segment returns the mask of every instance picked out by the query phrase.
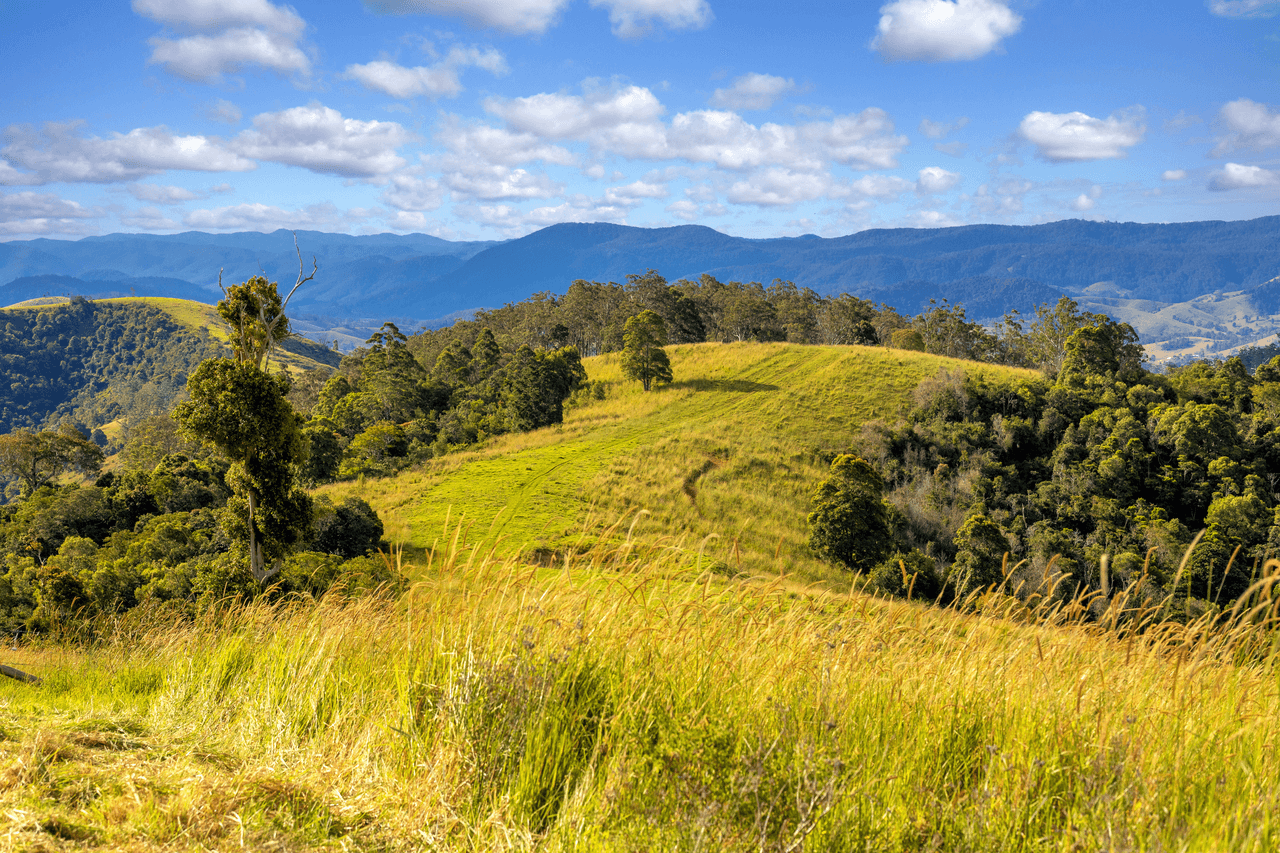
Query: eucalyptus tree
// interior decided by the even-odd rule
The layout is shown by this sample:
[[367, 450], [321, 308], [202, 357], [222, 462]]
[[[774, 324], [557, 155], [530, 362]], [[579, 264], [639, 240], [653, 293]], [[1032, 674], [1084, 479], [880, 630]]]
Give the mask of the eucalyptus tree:
[[242, 509], [242, 528], [232, 531], [247, 540], [250, 573], [262, 584], [280, 570], [285, 553], [305, 534], [311, 520], [310, 498], [298, 485], [298, 475], [307, 458], [307, 443], [302, 431], [302, 420], [286, 398], [290, 385], [285, 376], [271, 376], [265, 368], [276, 345], [291, 334], [285, 311], [289, 300], [302, 284], [314, 278], [317, 266], [305, 277], [300, 250], [298, 279], [286, 298], [281, 299], [276, 283], [259, 276], [223, 290], [225, 298], [216, 306], [221, 317], [231, 325], [233, 357], [205, 360], [188, 379], [189, 399], [174, 409], [174, 417], [187, 434], [218, 446], [232, 463], [227, 479], [234, 493], [232, 505]]

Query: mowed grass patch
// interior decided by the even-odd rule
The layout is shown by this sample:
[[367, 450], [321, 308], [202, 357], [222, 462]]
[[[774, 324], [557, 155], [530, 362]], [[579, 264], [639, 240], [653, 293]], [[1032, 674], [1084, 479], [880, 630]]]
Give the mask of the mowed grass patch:
[[[1124, 637], [1091, 625], [1019, 621], [773, 582], [734, 581], [688, 570], [669, 548], [634, 540], [581, 552], [554, 569], [442, 549], [403, 598], [237, 607], [177, 625], [160, 612], [117, 619], [93, 646], [22, 649], [12, 662], [46, 677], [42, 686], [0, 683], [0, 833], [14, 849], [223, 849], [884, 851], [1273, 850], [1280, 839], [1276, 792], [1280, 769], [1270, 724], [1280, 710], [1274, 658], [1265, 631], [1235, 635], [1236, 643], [1174, 625]], [[979, 607], [1000, 614], [1003, 602], [995, 595]]]
[[647, 393], [622, 377], [617, 353], [585, 360], [589, 379], [606, 387], [606, 397], [569, 410], [562, 425], [522, 435], [499, 437], [474, 450], [438, 458], [417, 469], [383, 480], [337, 484], [323, 489], [337, 500], [351, 493], [367, 499], [387, 522], [389, 534], [419, 553], [438, 546], [445, 531], [464, 518], [464, 541], [482, 551], [495, 546], [500, 553], [536, 549], [557, 552], [574, 546], [585, 530], [599, 530], [621, 517], [636, 521], [635, 534], [650, 539], [661, 537], [690, 554], [700, 552], [734, 572], [798, 571], [812, 578], [831, 576], [830, 570], [807, 555], [804, 521], [813, 487], [826, 475], [830, 457], [847, 449], [865, 421], [893, 417], [918, 381], [943, 369], [998, 375], [1030, 373], [910, 352], [866, 347], [823, 347], [749, 343], [670, 346], [675, 383]]

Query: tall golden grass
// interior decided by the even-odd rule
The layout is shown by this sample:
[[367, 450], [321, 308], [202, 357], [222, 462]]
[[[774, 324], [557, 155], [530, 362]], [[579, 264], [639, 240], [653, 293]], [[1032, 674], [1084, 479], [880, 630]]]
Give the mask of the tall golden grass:
[[46, 677], [42, 686], [0, 685], [0, 836], [11, 849], [233, 849], [578, 850], [1275, 850], [1279, 841], [1276, 634], [1280, 563], [1271, 563], [1238, 606], [1184, 624], [1164, 620], [1171, 602], [1140, 602], [1136, 582], [1110, 595], [1044, 596], [1028, 605], [993, 587], [947, 609], [802, 584], [787, 577], [731, 581], [705, 555], [713, 542], [637, 538], [635, 517], [552, 566], [538, 566], [447, 536], [412, 574], [421, 579], [402, 596], [229, 606], [177, 623], [160, 609], [100, 624], [96, 641], [10, 650], [7, 661]]

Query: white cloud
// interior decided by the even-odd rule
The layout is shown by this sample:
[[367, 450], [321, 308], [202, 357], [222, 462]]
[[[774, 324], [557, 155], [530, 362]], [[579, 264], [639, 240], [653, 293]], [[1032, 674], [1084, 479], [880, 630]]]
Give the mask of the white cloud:
[[1167, 181], [1179, 181], [1184, 180], [1187, 176], [1186, 170], [1180, 169], [1175, 170], [1167, 170], [1162, 173], [1162, 180]]
[[927, 228], [955, 227], [965, 223], [943, 212], [932, 210], [923, 210], [915, 213], [910, 219], [914, 227]]
[[932, 139], [941, 139], [956, 130], [964, 128], [969, 122], [968, 116], [963, 116], [950, 123], [934, 122], [927, 118], [922, 119], [918, 129], [924, 135]]
[[291, 8], [276, 6], [264, 0], [133, 0], [134, 12], [189, 34], [176, 38], [158, 36], [148, 40], [153, 49], [149, 62], [162, 65], [172, 74], [191, 81], [216, 81], [247, 66], [258, 66], [282, 73], [309, 74], [311, 61], [298, 43], [306, 27], [305, 21]]
[[365, 0], [365, 5], [374, 11], [386, 14], [419, 14], [457, 16], [479, 26], [493, 28], [516, 34], [535, 34], [545, 32], [570, 0]]
[[921, 195], [928, 195], [944, 193], [949, 191], [958, 185], [962, 177], [960, 174], [948, 171], [939, 167], [925, 167], [919, 171], [919, 176], [916, 186], [916, 192]]
[[727, 200], [736, 204], [748, 204], [760, 207], [788, 207], [800, 202], [812, 200], [826, 195], [830, 188], [830, 181], [826, 176], [771, 167], [753, 175], [750, 179], [736, 182], [730, 186], [726, 193]]
[[1039, 157], [1050, 162], [1072, 162], [1122, 158], [1127, 155], [1126, 149], [1141, 142], [1146, 132], [1145, 115], [1140, 107], [1132, 110], [1115, 113], [1105, 120], [1094, 118], [1080, 112], [1061, 114], [1037, 111], [1028, 114], [1019, 125], [1018, 133], [1022, 138], [1036, 146]]
[[882, 7], [877, 34], [870, 46], [890, 60], [949, 61], [977, 59], [997, 48], [1002, 40], [1020, 30], [1022, 19], [1000, 0], [897, 0]]
[[757, 73], [750, 73], [737, 78], [730, 87], [715, 90], [710, 100], [711, 106], [741, 110], [760, 110], [767, 109], [782, 96], [796, 88], [792, 79]]
[[449, 162], [451, 168], [466, 168], [468, 164], [517, 166], [535, 161], [567, 166], [577, 165], [578, 159], [574, 154], [561, 146], [549, 144], [533, 133], [512, 131], [479, 124], [463, 124], [456, 116], [448, 116], [442, 123], [436, 138], [454, 155]]
[[140, 201], [170, 205], [201, 198], [202, 194], [180, 187], [151, 184], [130, 184], [126, 188], [133, 197]]
[[475, 198], [486, 200], [542, 199], [556, 197], [564, 191], [564, 185], [554, 181], [544, 174], [532, 173], [520, 168], [509, 170], [499, 165], [448, 173], [445, 177], [445, 181], [451, 190]]
[[894, 199], [912, 188], [912, 183], [897, 176], [875, 175], [868, 175], [850, 183], [847, 188], [852, 194], [865, 198], [874, 198], [882, 200]]
[[1280, 3], [1275, 0], [1209, 0], [1209, 9], [1213, 14], [1224, 17], [1243, 18], [1270, 17], [1280, 11]]
[[1084, 212], [1092, 209], [1096, 204], [1095, 200], [1088, 195], [1082, 193], [1071, 203], [1070, 207], [1074, 210], [1080, 212]]
[[606, 199], [613, 201], [619, 200], [630, 201], [637, 201], [643, 199], [659, 199], [666, 198], [669, 193], [668, 188], [664, 185], [640, 181], [636, 181], [630, 184], [618, 187], [610, 187], [606, 192]]
[[1243, 98], [1224, 104], [1219, 113], [1219, 123], [1226, 131], [1209, 155], [1216, 157], [1223, 156], [1232, 151], [1243, 149], [1262, 150], [1280, 145], [1280, 113], [1274, 112], [1266, 105]]
[[251, 203], [212, 209], [205, 209], [188, 212], [183, 218], [183, 224], [191, 228], [216, 231], [235, 231], [239, 230], [270, 231], [282, 228], [306, 228], [320, 230], [346, 230], [354, 222], [368, 217], [364, 211], [340, 211], [331, 203], [312, 205], [300, 210], [287, 211], [280, 208], [259, 203]]
[[410, 134], [396, 122], [361, 121], [344, 117], [334, 109], [313, 103], [305, 107], [296, 107], [275, 113], [264, 113], [253, 118], [254, 129], [242, 132], [234, 140], [234, 148], [245, 156], [305, 168], [314, 172], [359, 178], [386, 175], [402, 167], [405, 162], [395, 150], [410, 139]]
[[15, 185], [37, 185], [55, 182], [78, 182], [101, 183], [135, 180], [169, 170], [187, 170], [216, 172], [253, 170], [257, 165], [231, 149], [216, 137], [176, 136], [163, 126], [135, 129], [126, 134], [116, 133], [105, 139], [95, 137], [85, 138], [77, 134], [81, 122], [51, 123], [44, 124], [40, 132], [27, 125], [12, 125], [5, 130], [6, 145], [0, 152], [8, 162], [28, 171], [24, 174], [12, 169], [0, 170], [0, 182]]
[[0, 193], [0, 237], [34, 236], [61, 233], [80, 234], [86, 230], [85, 220], [97, 218], [103, 214], [100, 210], [86, 208], [76, 202], [66, 200], [52, 194], [24, 191], [16, 193]]
[[694, 202], [686, 199], [682, 199], [672, 203], [665, 208], [665, 210], [680, 219], [690, 222], [696, 221], [699, 217], [699, 206]]
[[215, 82], [225, 74], [239, 71], [248, 65], [256, 65], [282, 73], [295, 72], [306, 74], [311, 67], [306, 54], [296, 45], [294, 37], [252, 28], [234, 28], [212, 35], [196, 35], [174, 40], [157, 37], [148, 41], [154, 50], [148, 62], [163, 65], [171, 74], [193, 82]]
[[[743, 174], [721, 188], [730, 202], [766, 207], [786, 207], [827, 195], [840, 197], [852, 191], [836, 182], [829, 170], [836, 164], [860, 170], [897, 168], [897, 158], [909, 140], [895, 133], [893, 122], [883, 110], [870, 107], [860, 113], [792, 125], [769, 123], [755, 125], [729, 110], [702, 110], [680, 113], [664, 121], [665, 108], [649, 89], [635, 86], [607, 88], [588, 82], [582, 95], [547, 93], [512, 99], [488, 98], [484, 108], [507, 122], [505, 130], [483, 129], [499, 139], [521, 139], [520, 149], [532, 150], [536, 142], [570, 141], [588, 144], [597, 158], [605, 156], [654, 161], [683, 161]], [[467, 170], [470, 162], [496, 158], [475, 154], [476, 146], [447, 141], [449, 134], [482, 132], [453, 122], [441, 135], [453, 154], [442, 161], [451, 168]], [[635, 202], [613, 191], [602, 200], [604, 208], [622, 207]], [[692, 216], [693, 205], [679, 205], [668, 210], [676, 216]], [[585, 173], [598, 179], [604, 176], [603, 168]], [[714, 202], [714, 192], [710, 199], [691, 198], [692, 203]]]
[[277, 31], [301, 30], [305, 25], [293, 9], [276, 6], [265, 0], [132, 0], [133, 11], [167, 25], [202, 30], [213, 30], [239, 26], [258, 26]]
[[713, 19], [712, 11], [706, 0], [590, 0], [592, 6], [608, 8], [613, 34], [623, 38], [636, 38], [649, 34], [655, 21], [660, 21], [671, 29], [694, 29], [706, 26]]
[[402, 211], [420, 211], [437, 209], [443, 202], [444, 191], [441, 184], [433, 178], [422, 178], [409, 175], [399, 174], [390, 177], [388, 186], [381, 196], [383, 202]]
[[[491, 98], [484, 102], [486, 110], [503, 118], [514, 129], [550, 139], [578, 139], [592, 142], [608, 148], [623, 148], [622, 153], [651, 146], [628, 144], [630, 138], [664, 134], [658, 119], [666, 110], [648, 88], [632, 86], [612, 90], [590, 86], [583, 96], [544, 93], [507, 100]], [[661, 149], [660, 139], [653, 143]]]
[[1209, 190], [1220, 191], [1271, 186], [1280, 184], [1280, 172], [1266, 169], [1258, 166], [1250, 166], [1233, 163], [1226, 163], [1222, 170], [1212, 173], [1208, 186]]
[[509, 71], [503, 55], [494, 48], [463, 47], [455, 44], [441, 61], [431, 66], [406, 67], [387, 61], [380, 60], [361, 65], [348, 65], [344, 76], [362, 83], [365, 87], [402, 99], [424, 95], [434, 99], [442, 97], [456, 98], [463, 90], [459, 71], [466, 67], [479, 67], [499, 76]]

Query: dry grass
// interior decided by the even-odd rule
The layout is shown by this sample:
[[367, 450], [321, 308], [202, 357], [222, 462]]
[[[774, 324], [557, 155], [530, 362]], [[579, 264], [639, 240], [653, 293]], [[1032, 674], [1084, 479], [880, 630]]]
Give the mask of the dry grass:
[[1273, 850], [1277, 841], [1277, 760], [1272, 722], [1280, 708], [1272, 641], [1277, 577], [1260, 584], [1236, 614], [1181, 627], [1129, 606], [1118, 592], [1102, 621], [1085, 621], [1091, 601], [1056, 602], [1028, 612], [995, 591], [949, 611], [804, 586], [784, 578], [747, 582], [688, 567], [684, 557], [697, 543], [638, 540], [619, 527], [611, 545], [588, 547], [563, 564], [542, 568], [468, 549], [440, 549], [405, 598], [233, 608], [176, 626], [157, 613], [120, 620], [96, 646], [23, 649], [9, 660], [46, 676], [43, 686], [0, 686], [0, 833], [12, 849], [272, 849], [539, 850]]

